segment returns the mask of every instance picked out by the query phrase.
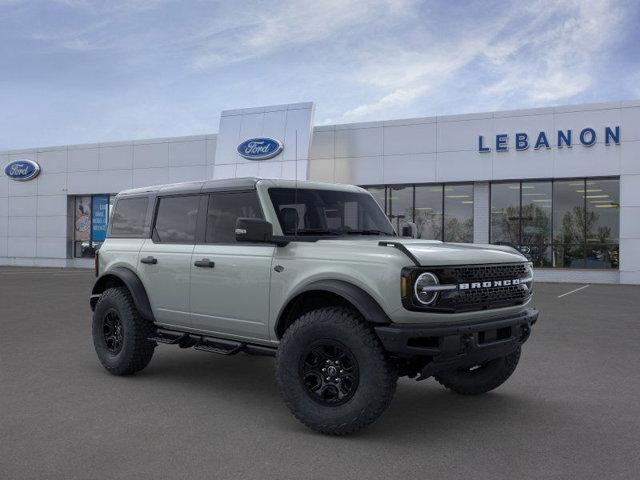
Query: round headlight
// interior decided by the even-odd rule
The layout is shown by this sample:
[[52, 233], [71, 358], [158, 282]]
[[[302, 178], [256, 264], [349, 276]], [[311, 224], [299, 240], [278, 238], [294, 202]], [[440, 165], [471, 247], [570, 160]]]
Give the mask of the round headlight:
[[414, 292], [416, 300], [423, 305], [430, 305], [435, 301], [438, 295], [438, 290], [431, 290], [430, 287], [438, 286], [439, 282], [437, 276], [430, 272], [425, 272], [418, 276], [414, 285]]

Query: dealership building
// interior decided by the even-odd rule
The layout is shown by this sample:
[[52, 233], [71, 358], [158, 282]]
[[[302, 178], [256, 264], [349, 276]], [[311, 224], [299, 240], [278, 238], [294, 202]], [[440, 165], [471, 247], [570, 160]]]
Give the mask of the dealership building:
[[315, 126], [313, 102], [223, 111], [216, 134], [0, 151], [0, 265], [86, 267], [105, 236], [114, 195], [125, 189], [183, 181], [245, 177], [281, 178], [358, 184], [370, 190], [399, 232], [411, 221], [419, 238], [456, 242], [490, 243], [515, 246], [535, 263], [539, 280], [640, 284], [640, 100], [607, 103]]

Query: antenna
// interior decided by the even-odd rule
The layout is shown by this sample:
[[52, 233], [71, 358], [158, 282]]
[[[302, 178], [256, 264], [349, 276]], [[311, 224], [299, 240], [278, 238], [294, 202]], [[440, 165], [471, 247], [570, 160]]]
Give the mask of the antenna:
[[[294, 206], [295, 204], [297, 209], [298, 179], [298, 151], [298, 131], [296, 128], [295, 133], [295, 174], [294, 179], [295, 183], [294, 192]], [[297, 236], [298, 230], [299, 221], [297, 221], [295, 229], [295, 236]]]

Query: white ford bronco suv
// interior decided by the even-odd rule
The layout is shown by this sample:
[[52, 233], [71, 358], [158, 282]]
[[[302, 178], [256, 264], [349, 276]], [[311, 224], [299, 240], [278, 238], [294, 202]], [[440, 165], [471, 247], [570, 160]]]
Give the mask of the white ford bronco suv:
[[100, 363], [114, 375], [127, 375], [141, 370], [148, 364], [159, 342], [226, 355], [242, 352], [275, 356], [276, 380], [285, 403], [302, 423], [322, 433], [337, 435], [351, 433], [376, 420], [390, 404], [399, 375], [421, 380], [431, 377], [457, 393], [468, 395], [485, 393], [501, 385], [513, 373], [538, 312], [531, 307], [533, 275], [531, 264], [513, 248], [487, 245], [455, 244], [399, 237], [373, 197], [363, 188], [347, 185], [249, 178], [203, 181], [128, 190], [116, 196], [107, 237], [96, 257], [96, 280], [90, 301], [93, 312], [93, 340]]

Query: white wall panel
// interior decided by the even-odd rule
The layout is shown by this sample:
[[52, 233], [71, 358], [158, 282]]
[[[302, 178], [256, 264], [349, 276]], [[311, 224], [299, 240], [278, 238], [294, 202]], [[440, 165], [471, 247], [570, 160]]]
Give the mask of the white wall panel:
[[62, 215], [60, 216], [51, 216], [37, 217], [37, 237], [62, 237], [66, 238], [67, 232], [67, 215]]
[[620, 168], [622, 174], [640, 174], [640, 141], [635, 141], [629, 142], [623, 141], [619, 147], [620, 151]]
[[54, 258], [66, 258], [66, 239], [58, 237], [43, 237], [37, 238], [36, 245], [36, 253], [37, 257]]
[[36, 238], [36, 217], [16, 217], [8, 216], [8, 237], [29, 237]]
[[168, 167], [169, 163], [169, 142], [159, 142], [161, 143], [137, 144], [133, 146], [133, 168], [136, 169]]
[[67, 147], [63, 147], [59, 149], [42, 151], [37, 153], [36, 158], [30, 157], [26, 157], [37, 161], [40, 165], [43, 173], [58, 173], [67, 171]]
[[36, 195], [31, 197], [8, 197], [8, 216], [35, 216], [37, 208], [37, 199]]
[[[103, 188], [109, 190], [110, 186], [102, 184], [99, 175], [99, 171], [88, 171], [84, 172], [72, 172], [68, 173], [67, 182], [68, 195], [73, 195], [103, 192]], [[111, 190], [111, 192], [116, 192], [116, 190]]]
[[389, 155], [384, 156], [383, 163], [383, 183], [387, 184], [404, 183], [427, 183], [436, 182], [437, 176], [437, 160], [435, 152], [430, 154]]
[[65, 194], [67, 191], [67, 175], [66, 171], [61, 173], [44, 173], [38, 176], [36, 180], [37, 184], [37, 189], [38, 195], [48, 195]]
[[334, 182], [335, 159], [332, 158], [328, 159], [313, 159], [309, 161], [309, 178], [315, 181], [330, 182]]
[[213, 175], [213, 179], [236, 178], [236, 163], [232, 164], [220, 165], [215, 165]]
[[310, 153], [310, 159], [321, 159], [334, 158], [334, 142], [335, 132], [332, 130], [328, 131], [313, 131]]
[[636, 106], [634, 107], [622, 108], [620, 112], [621, 135], [621, 139], [623, 142], [636, 141], [640, 141], [640, 107]]
[[200, 140], [185, 142], [169, 142], [169, 166], [183, 166], [206, 165], [206, 140]]
[[440, 182], [450, 182], [480, 180], [487, 180], [491, 179], [492, 169], [492, 163], [491, 156], [485, 156], [475, 152], [463, 151], [439, 152], [437, 155], [437, 180]]
[[142, 168], [133, 170], [133, 177], [132, 184], [133, 188], [164, 184], [169, 183], [169, 168]]
[[336, 158], [352, 157], [365, 157], [382, 155], [383, 151], [383, 136], [381, 126], [374, 128], [364, 128], [337, 130], [335, 133], [335, 154]]
[[8, 197], [0, 197], [0, 217], [4, 217], [8, 216], [9, 207], [8, 206], [9, 201]]
[[7, 257], [36, 257], [36, 240], [35, 236], [30, 235], [25, 237], [9, 237], [7, 240]]
[[100, 149], [96, 147], [91, 148], [69, 148], [68, 153], [68, 171], [73, 172], [93, 170], [99, 170]]
[[100, 146], [99, 170], [116, 170], [131, 169], [133, 166], [133, 144], [123, 144], [125, 145], [105, 146]]
[[36, 215], [40, 216], [67, 215], [67, 195], [39, 195], [37, 199]]
[[426, 153], [436, 152], [436, 134], [437, 128], [435, 123], [422, 124], [398, 126], [385, 126], [383, 130], [384, 155], [403, 154]]
[[[27, 182], [20, 181], [8, 180], [8, 196], [33, 196], [37, 195], [37, 182], [32, 180], [33, 181], [25, 181]], [[4, 170], [3, 175], [4, 177]]]
[[383, 156], [375, 156], [373, 157], [363, 157], [347, 159], [348, 158], [336, 158], [335, 163], [335, 181], [339, 183], [345, 183], [363, 185], [375, 185], [383, 183]]
[[8, 217], [6, 216], [0, 216], [0, 238], [9, 236], [8, 235]]
[[192, 181], [203, 180], [207, 179], [207, 165], [197, 165], [195, 166], [171, 167], [169, 169], [169, 183], [178, 182], [183, 182]]

